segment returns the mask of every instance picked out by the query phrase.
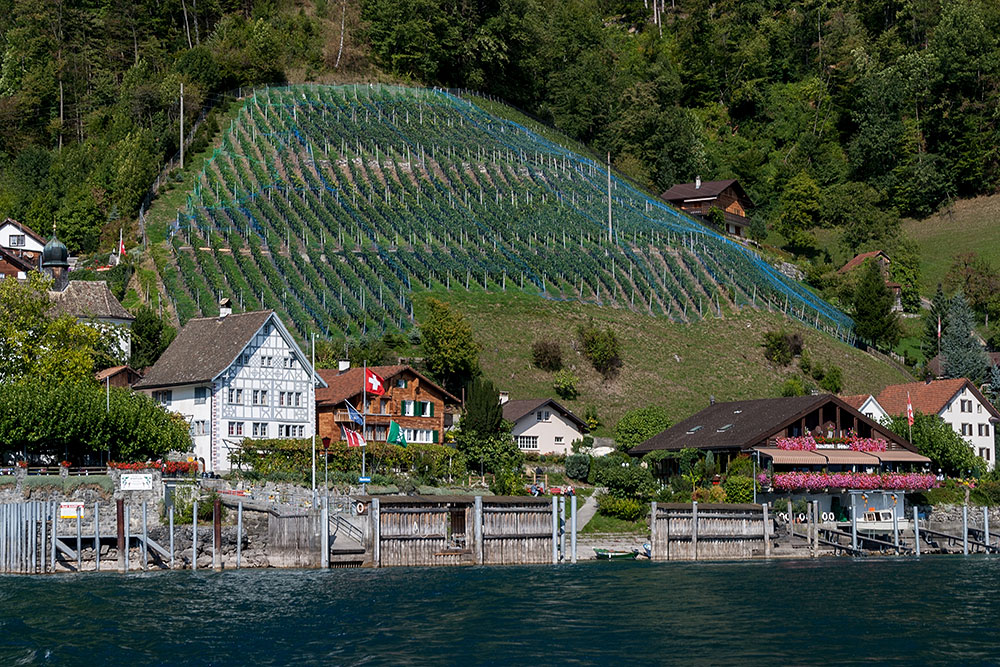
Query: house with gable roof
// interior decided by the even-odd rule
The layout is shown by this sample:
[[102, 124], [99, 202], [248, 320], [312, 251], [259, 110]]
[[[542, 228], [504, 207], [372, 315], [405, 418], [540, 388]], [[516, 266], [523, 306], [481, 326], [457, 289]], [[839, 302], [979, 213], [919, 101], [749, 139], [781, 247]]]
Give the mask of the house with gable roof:
[[887, 386], [878, 396], [878, 401], [890, 415], [906, 415], [908, 396], [915, 412], [938, 415], [968, 442], [974, 453], [987, 462], [989, 468], [993, 469], [996, 462], [994, 431], [1000, 419], [1000, 413], [970, 380], [963, 378], [953, 378], [900, 384]]
[[874, 422], [879, 423], [889, 415], [872, 394], [860, 394], [858, 395], [852, 395], [840, 396], [841, 400]]
[[43, 237], [22, 223], [7, 217], [0, 225], [0, 247], [29, 263], [33, 267], [37, 268], [39, 259], [46, 242]]
[[722, 211], [726, 232], [737, 237], [746, 237], [745, 229], [749, 225], [748, 210], [753, 207], [753, 202], [736, 179], [729, 179], [713, 181], [702, 181], [699, 175], [693, 183], [683, 183], [677, 184], [661, 194], [661, 198], [691, 214], [707, 220], [712, 208]]
[[367, 368], [384, 380], [387, 389], [383, 395], [376, 395], [363, 391], [364, 369], [359, 367], [351, 368], [348, 362], [343, 362], [339, 369], [317, 369], [317, 373], [326, 382], [326, 387], [316, 389], [318, 436], [335, 441], [345, 440], [347, 429], [359, 430], [351, 417], [346, 404], [365, 414], [365, 441], [386, 442], [390, 421], [398, 422], [407, 443], [443, 443], [443, 434], [451, 424], [454, 413], [462, 404], [459, 399], [409, 365], [373, 366]]
[[211, 473], [230, 470], [230, 456], [244, 438], [306, 438], [315, 434], [315, 388], [328, 386], [318, 375], [314, 386], [312, 366], [280, 319], [270, 310], [233, 314], [225, 299], [219, 316], [190, 319], [166, 350], [133, 389], [150, 395], [158, 402], [188, 420], [195, 454]]
[[512, 434], [515, 442], [522, 451], [528, 452], [564, 454], [570, 454], [573, 441], [581, 439], [587, 430], [586, 423], [569, 410], [553, 399], [540, 398], [538, 399], [510, 400], [503, 403], [503, 418], [513, 423]]
[[889, 278], [889, 268], [891, 264], [891, 259], [882, 249], [858, 254], [842, 266], [837, 272], [840, 275], [845, 275], [864, 265], [869, 261], [875, 262], [878, 266], [884, 278], [885, 283], [892, 293], [894, 298], [893, 311], [902, 311], [901, 296], [902, 286]]

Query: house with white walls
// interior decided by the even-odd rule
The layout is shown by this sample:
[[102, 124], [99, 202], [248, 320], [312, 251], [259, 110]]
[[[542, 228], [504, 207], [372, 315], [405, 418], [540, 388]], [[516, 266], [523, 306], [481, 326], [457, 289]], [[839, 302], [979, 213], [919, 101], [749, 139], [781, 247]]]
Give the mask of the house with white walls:
[[994, 430], [1000, 419], [1000, 413], [969, 379], [963, 378], [954, 378], [901, 384], [888, 386], [878, 395], [878, 402], [889, 415], [906, 415], [908, 396], [915, 413], [928, 414], [937, 414], [968, 442], [973, 451], [986, 462], [991, 470], [996, 466], [996, 454], [994, 440]]
[[232, 314], [227, 300], [223, 301], [219, 317], [190, 319], [160, 358], [133, 389], [148, 394], [170, 410], [183, 416], [189, 422], [194, 454], [209, 472], [225, 472], [231, 468], [230, 456], [245, 438], [308, 438], [314, 434], [316, 420], [315, 389], [327, 386], [320, 376], [315, 376], [309, 361], [279, 318], [271, 310]]
[[875, 397], [870, 394], [839, 396], [843, 401], [862, 414], [874, 422], [879, 423], [889, 415]]
[[571, 446], [574, 441], [582, 438], [587, 429], [585, 422], [553, 399], [543, 398], [507, 401], [503, 403], [503, 418], [513, 423], [512, 435], [516, 444], [524, 452], [567, 454], [571, 453]]

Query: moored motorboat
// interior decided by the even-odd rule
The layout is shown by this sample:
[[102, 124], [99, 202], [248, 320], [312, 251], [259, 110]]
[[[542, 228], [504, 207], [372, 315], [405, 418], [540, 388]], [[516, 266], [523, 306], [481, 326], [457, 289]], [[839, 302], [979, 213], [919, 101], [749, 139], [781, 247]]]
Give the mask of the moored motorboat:
[[631, 551], [615, 550], [599, 548], [594, 548], [597, 560], [635, 560], [639, 554], [639, 550], [635, 549]]

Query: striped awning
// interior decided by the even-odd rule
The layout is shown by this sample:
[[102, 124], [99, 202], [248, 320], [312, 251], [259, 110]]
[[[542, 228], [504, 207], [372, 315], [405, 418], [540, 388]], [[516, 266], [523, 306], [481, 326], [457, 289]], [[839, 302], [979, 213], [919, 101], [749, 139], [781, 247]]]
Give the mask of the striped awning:
[[761, 455], [770, 457], [773, 463], [777, 465], [816, 465], [820, 466], [828, 464], [826, 459], [814, 452], [801, 450], [786, 450], [775, 448], [763, 448], [757, 448]]
[[847, 449], [819, 449], [815, 452], [821, 456], [825, 457], [827, 461], [830, 465], [854, 465], [877, 466], [880, 464], [880, 460], [871, 454]]
[[873, 452], [872, 455], [878, 457], [882, 462], [889, 463], [930, 463], [930, 458], [911, 451], [903, 449], [896, 450], [888, 450], [884, 452]]

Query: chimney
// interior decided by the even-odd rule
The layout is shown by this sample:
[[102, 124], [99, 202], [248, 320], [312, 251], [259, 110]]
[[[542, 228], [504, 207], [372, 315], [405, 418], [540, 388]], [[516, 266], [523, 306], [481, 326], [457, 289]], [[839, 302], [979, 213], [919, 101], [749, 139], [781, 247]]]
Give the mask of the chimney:
[[715, 399], [714, 395], [710, 395], [709, 400], [710, 398], [710, 405], [714, 405], [715, 403]]
[[695, 190], [700, 189], [701, 185], [701, 179], [700, 175], [697, 175], [695, 181]]
[[350, 360], [339, 360], [338, 363], [338, 373], [343, 373], [350, 369], [351, 365]]
[[220, 300], [219, 305], [220, 310], [219, 315], [219, 319], [224, 318], [232, 314], [231, 300], [228, 298], [224, 298]]
[[503, 405], [509, 401], [509, 392], [505, 391], [499, 391], [499, 400], [501, 405]]

